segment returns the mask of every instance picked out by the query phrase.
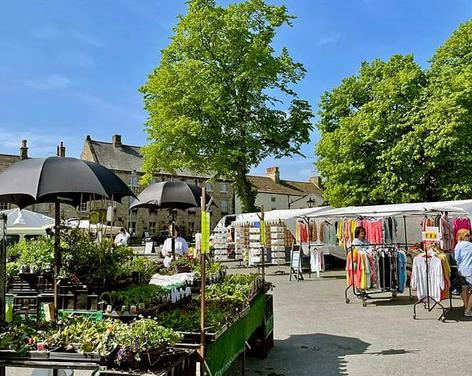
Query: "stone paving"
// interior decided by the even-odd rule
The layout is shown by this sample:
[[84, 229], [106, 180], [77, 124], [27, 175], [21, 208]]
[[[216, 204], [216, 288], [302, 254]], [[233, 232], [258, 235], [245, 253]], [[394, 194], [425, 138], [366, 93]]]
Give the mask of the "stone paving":
[[[346, 283], [344, 270], [323, 272], [319, 279], [314, 276], [304, 281], [288, 281], [288, 276], [268, 275], [267, 279], [274, 283], [275, 346], [266, 359], [247, 358], [246, 375], [272, 376], [305, 375], [339, 376], [344, 375], [472, 375], [472, 318], [462, 316], [462, 301], [456, 296], [453, 300], [453, 309], [448, 315], [445, 323], [437, 320], [442, 310], [434, 309], [431, 313], [419, 305], [417, 321], [413, 319], [413, 302], [406, 293], [395, 298], [379, 299], [369, 300], [367, 307], [363, 307], [359, 300], [352, 298], [350, 304], [345, 304], [344, 291]], [[241, 375], [240, 363], [235, 363], [228, 375]], [[448, 308], [449, 302], [444, 303]]]

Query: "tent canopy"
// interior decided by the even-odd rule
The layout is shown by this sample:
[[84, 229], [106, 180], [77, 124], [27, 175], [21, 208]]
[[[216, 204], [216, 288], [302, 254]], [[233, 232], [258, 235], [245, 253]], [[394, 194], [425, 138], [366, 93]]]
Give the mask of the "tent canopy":
[[1, 212], [7, 216], [7, 228], [33, 228], [44, 229], [54, 226], [54, 219], [42, 214], [31, 211], [25, 209], [21, 210], [19, 208], [15, 208]]
[[459, 200], [457, 201], [447, 201], [427, 203], [415, 203], [393, 204], [384, 205], [362, 206], [352, 206], [327, 210], [306, 214], [306, 216], [311, 218], [326, 217], [374, 216], [397, 216], [421, 214], [427, 214], [445, 212], [456, 214], [472, 214], [472, 200]]

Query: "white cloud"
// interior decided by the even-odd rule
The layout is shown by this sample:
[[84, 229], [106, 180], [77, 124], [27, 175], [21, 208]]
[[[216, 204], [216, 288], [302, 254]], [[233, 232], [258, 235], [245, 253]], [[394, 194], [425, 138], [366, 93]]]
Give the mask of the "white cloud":
[[37, 90], [51, 90], [62, 89], [68, 86], [72, 82], [69, 78], [63, 75], [57, 74], [53, 74], [47, 76], [25, 81], [25, 85], [33, 88]]
[[57, 30], [57, 29], [50, 25], [46, 25], [33, 29], [32, 31], [32, 35], [37, 38], [39, 39], [50, 40], [55, 39], [57, 38], [59, 34]]
[[104, 43], [93, 35], [79, 31], [78, 32], [77, 30], [72, 32], [73, 37], [84, 44], [94, 47], [103, 47]]
[[95, 61], [90, 55], [83, 53], [79, 51], [66, 51], [61, 54], [58, 58], [58, 62], [64, 64], [77, 66], [85, 68], [93, 68], [95, 65]]
[[332, 34], [334, 35], [330, 35], [320, 38], [317, 43], [320, 46], [324, 46], [338, 43], [340, 39], [340, 35], [338, 34]]
[[56, 151], [56, 146], [62, 141], [66, 142], [65, 143], [66, 148], [71, 140], [67, 137], [64, 137], [55, 133], [53, 134], [49, 134], [42, 132], [18, 131], [10, 130], [14, 127], [8, 127], [2, 126], [0, 129], [0, 138], [2, 141], [2, 149], [0, 153], [18, 155], [21, 142], [21, 140], [26, 139], [28, 143], [28, 151], [29, 155], [34, 157], [49, 156], [55, 155]]

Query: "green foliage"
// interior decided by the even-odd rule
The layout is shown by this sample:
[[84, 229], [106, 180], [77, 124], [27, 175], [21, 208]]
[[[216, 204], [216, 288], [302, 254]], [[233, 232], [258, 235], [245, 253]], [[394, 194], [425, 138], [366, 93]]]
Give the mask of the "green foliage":
[[146, 305], [158, 303], [161, 298], [168, 295], [168, 291], [160, 286], [145, 284], [147, 285], [140, 285], [132, 286], [126, 289], [117, 291], [105, 292], [101, 295], [101, 299], [113, 306], [125, 305], [127, 306], [136, 305], [143, 303]]
[[430, 70], [424, 71], [414, 62], [413, 57], [396, 55], [386, 62], [379, 60], [362, 64], [358, 74], [343, 80], [340, 86], [323, 95], [320, 105], [320, 119], [317, 124], [322, 137], [316, 147], [318, 158], [317, 167], [324, 179], [326, 200], [333, 206], [441, 200], [469, 198], [472, 191], [472, 177], [467, 170], [472, 158], [469, 152], [472, 146], [472, 92], [470, 83], [472, 78], [472, 21], [467, 21], [437, 51], [432, 60]]
[[107, 241], [100, 243], [91, 242], [88, 237], [79, 231], [74, 231], [66, 235], [61, 246], [61, 270], [60, 274], [65, 277], [76, 276], [82, 283], [101, 283], [105, 280], [114, 280], [129, 271], [128, 262], [133, 255], [132, 249], [125, 247], [120, 247], [113, 249], [111, 242]]
[[21, 266], [30, 266], [35, 272], [39, 272], [52, 269], [54, 258], [54, 244], [52, 240], [46, 237], [42, 237], [35, 240], [23, 240], [13, 245], [8, 246], [7, 251], [7, 256], [8, 260], [7, 267], [7, 275], [11, 277], [17, 275]]
[[308, 141], [312, 114], [310, 106], [307, 101], [300, 99], [292, 87], [306, 75], [302, 64], [294, 62], [284, 47], [277, 54], [271, 45], [278, 28], [290, 24], [294, 17], [288, 14], [285, 6], [274, 6], [266, 4], [263, 0], [248, 0], [222, 8], [210, 0], [189, 0], [187, 14], [179, 19], [170, 43], [162, 52], [161, 62], [149, 76], [141, 91], [144, 95], [145, 108], [149, 113], [147, 128], [150, 144], [143, 148], [144, 162], [143, 167], [149, 179], [155, 171], [163, 170], [174, 172], [183, 168], [189, 168], [201, 172], [209, 172], [235, 180], [235, 192], [241, 200], [246, 211], [253, 211], [256, 192], [246, 176], [250, 169], [268, 156], [280, 157], [298, 154], [300, 145]]
[[117, 274], [117, 278], [130, 276], [134, 273], [138, 273], [140, 277], [140, 281], [143, 283], [148, 283], [151, 279], [152, 276], [156, 273], [157, 269], [155, 263], [149, 258], [145, 257], [141, 257], [135, 256], [125, 261], [121, 266]]

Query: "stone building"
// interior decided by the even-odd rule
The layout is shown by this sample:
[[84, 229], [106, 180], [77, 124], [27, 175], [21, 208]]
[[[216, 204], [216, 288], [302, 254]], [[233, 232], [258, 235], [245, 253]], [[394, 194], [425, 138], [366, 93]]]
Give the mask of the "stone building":
[[[143, 174], [142, 167], [143, 162], [139, 147], [124, 144], [120, 135], [113, 135], [111, 142], [93, 140], [90, 136], [86, 137], [80, 159], [96, 162], [110, 169], [122, 179], [137, 195], [144, 187], [140, 186], [139, 181]], [[129, 206], [132, 199], [124, 198], [121, 204], [114, 204], [114, 225], [133, 229], [135, 240], [140, 240], [144, 231], [154, 234], [166, 230], [172, 219], [172, 213], [166, 209], [157, 210], [139, 209], [130, 211]], [[155, 175], [152, 182], [157, 182], [175, 179], [206, 186], [208, 192], [214, 199], [216, 206], [212, 206], [212, 228], [223, 215], [234, 213], [234, 196], [231, 182], [226, 180], [219, 180], [209, 183], [210, 175], [197, 174], [188, 170], [184, 170], [175, 176], [162, 172]], [[175, 214], [177, 222], [186, 238], [190, 239], [193, 233], [200, 230], [200, 210], [191, 208], [185, 211], [177, 210]], [[83, 203], [75, 213], [67, 212], [67, 216], [87, 217], [94, 205], [100, 205], [100, 203]]]
[[[266, 176], [248, 176], [249, 181], [255, 186], [258, 192], [256, 199], [256, 206], [259, 207], [263, 206], [265, 211], [280, 209], [287, 209], [304, 208], [317, 206], [321, 206], [323, 203], [321, 180], [320, 176], [314, 176], [310, 178], [308, 182], [292, 181], [280, 179], [279, 167], [271, 167], [266, 170]], [[236, 198], [235, 208], [237, 213], [241, 213], [241, 204], [240, 200]]]

